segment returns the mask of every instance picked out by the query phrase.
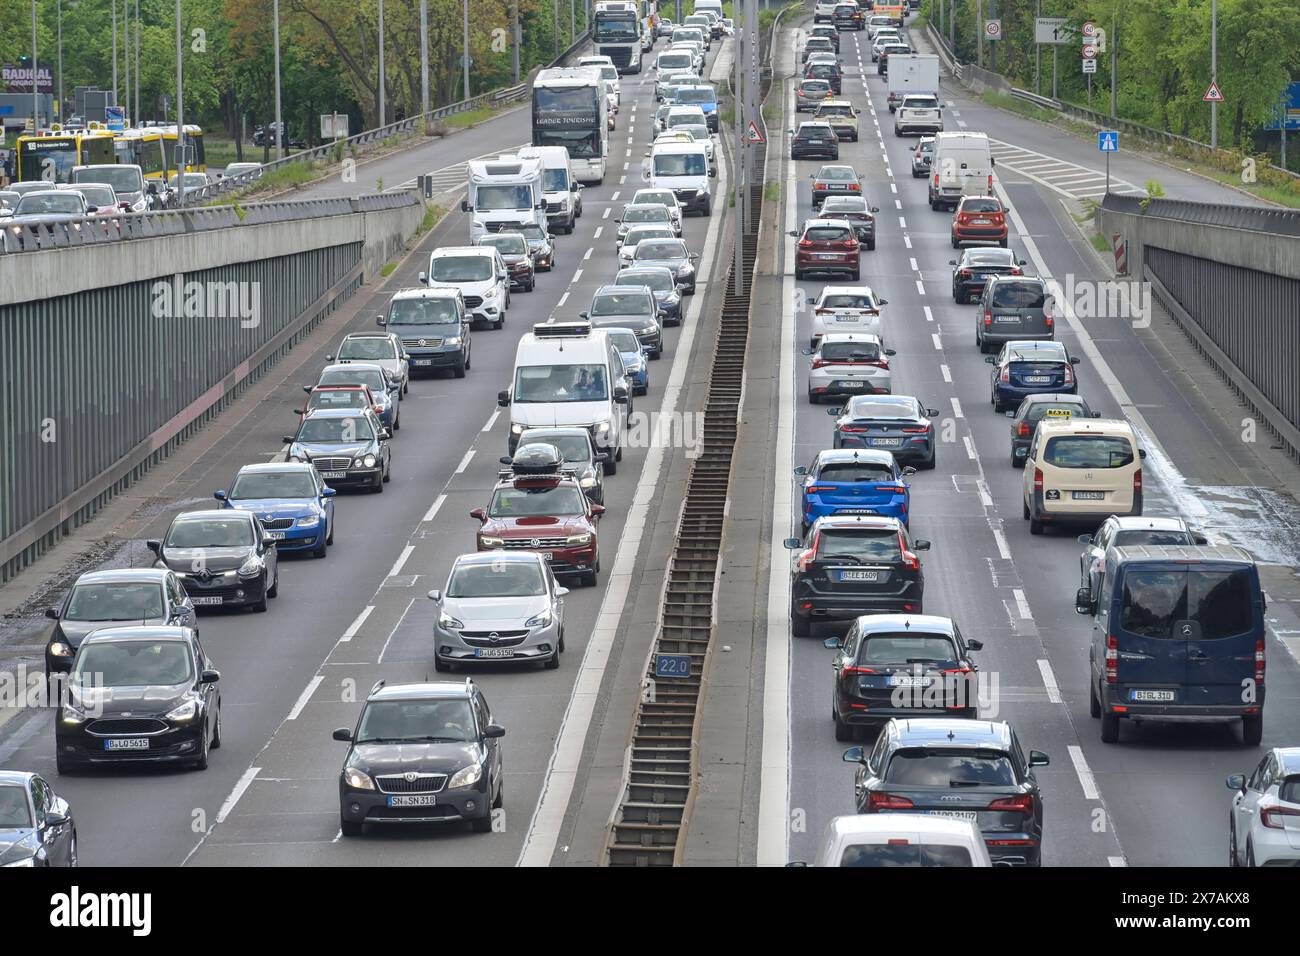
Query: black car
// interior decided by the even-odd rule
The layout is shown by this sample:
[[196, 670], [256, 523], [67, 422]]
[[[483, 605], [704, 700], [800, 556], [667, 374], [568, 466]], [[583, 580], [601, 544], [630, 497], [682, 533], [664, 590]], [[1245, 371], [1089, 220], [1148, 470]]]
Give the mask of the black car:
[[840, 515], [820, 517], [812, 524], [804, 541], [794, 537], [785, 540], [785, 547], [799, 553], [792, 570], [791, 593], [792, 633], [796, 636], [809, 636], [813, 623], [841, 623], [866, 614], [885, 612], [920, 614], [923, 609], [924, 577], [918, 552], [930, 549], [930, 541], [912, 539], [906, 526], [896, 518], [880, 516]]
[[310, 411], [303, 419], [296, 434], [283, 436], [282, 440], [289, 444], [288, 461], [307, 461], [313, 463], [321, 477], [330, 487], [365, 487], [380, 494], [384, 485], [391, 478], [391, 434], [370, 410], [319, 408]]
[[0, 867], [77, 867], [77, 842], [76, 827], [69, 804], [57, 795], [43, 777], [33, 772], [0, 770]]
[[916, 463], [920, 469], [934, 469], [937, 459], [936, 436], [933, 420], [940, 410], [923, 406], [914, 397], [903, 395], [865, 395], [852, 397], [841, 409], [827, 408], [827, 414], [836, 418], [833, 447], [858, 447], [890, 450], [900, 463]]
[[794, 134], [791, 143], [790, 159], [794, 160], [808, 158], [817, 158], [839, 160], [839, 137], [828, 123], [815, 121], [802, 123]]
[[878, 207], [869, 206], [866, 198], [861, 196], [830, 196], [824, 200], [819, 213], [820, 218], [846, 220], [852, 225], [859, 241], [869, 251], [874, 250], [876, 245], [875, 224], [874, 213], [880, 211]]
[[855, 801], [858, 813], [922, 813], [971, 820], [981, 829], [993, 865], [1040, 865], [1043, 828], [1043, 799], [1033, 768], [1050, 764], [1047, 754], [1031, 750], [1026, 758], [1015, 733], [1006, 722], [946, 718], [890, 720], [881, 731], [869, 755], [859, 746], [844, 752], [843, 760], [859, 764], [855, 781]]
[[[563, 470], [571, 471], [588, 499], [597, 504], [603, 504], [603, 488], [604, 464], [608, 459], [608, 455], [595, 449], [589, 429], [578, 427], [543, 427], [526, 429], [519, 437], [516, 447], [517, 451], [534, 444], [545, 444], [554, 446], [564, 458]], [[514, 459], [510, 457], [502, 457], [499, 462], [503, 465], [513, 465]]]
[[1016, 410], [1007, 412], [1007, 416], [1012, 419], [1010, 428], [1011, 450], [1011, 463], [1013, 467], [1024, 468], [1028, 452], [1038, 423], [1045, 418], [1101, 418], [1101, 413], [1090, 409], [1086, 401], [1076, 394], [1049, 394], [1030, 395], [1024, 398]]
[[438, 682], [385, 685], [382, 680], [371, 690], [354, 732], [342, 727], [333, 732], [333, 739], [350, 743], [339, 780], [340, 822], [343, 836], [360, 836], [364, 825], [469, 821], [475, 833], [492, 831], [493, 811], [503, 806], [503, 768], [500, 739], [506, 730], [493, 722], [487, 700], [471, 679], [462, 683]]
[[171, 521], [164, 538], [146, 541], [147, 547], [157, 555], [156, 567], [172, 571], [180, 581], [193, 606], [250, 607], [259, 612], [267, 610], [267, 599], [278, 596], [278, 559], [276, 543], [253, 513], [235, 509], [187, 512], [179, 514]]
[[149, 626], [100, 629], [87, 637], [79, 648], [55, 721], [56, 765], [61, 774], [91, 765], [130, 763], [186, 763], [199, 770], [207, 769], [210, 750], [221, 746], [221, 697], [217, 686], [220, 675], [204, 651], [196, 632], [189, 628]]
[[975, 340], [982, 353], [993, 351], [1007, 342], [1032, 340], [1051, 341], [1055, 335], [1055, 318], [1051, 288], [1044, 279], [1034, 276], [1003, 275], [989, 277], [977, 303]]
[[475, 245], [495, 248], [499, 251], [506, 266], [511, 285], [511, 291], [532, 292], [535, 288], [535, 266], [531, 248], [526, 238], [516, 232], [500, 232], [481, 236], [475, 241]]
[[98, 628], [128, 624], [151, 625], [172, 624], [197, 629], [197, 617], [193, 605], [176, 575], [169, 570], [156, 568], [131, 568], [88, 572], [80, 576], [57, 607], [46, 608], [45, 615], [55, 622], [47, 641], [45, 652], [46, 675], [69, 672], [77, 648], [86, 635]]
[[556, 266], [556, 257], [554, 241], [555, 237], [537, 224], [525, 224], [517, 230], [524, 237], [528, 244], [534, 267], [536, 271], [552, 271]]
[[659, 317], [664, 325], [680, 325], [683, 319], [682, 300], [686, 285], [678, 283], [672, 271], [665, 267], [634, 267], [621, 270], [614, 279], [613, 286], [644, 286], [650, 289], [655, 298], [659, 312]]
[[804, 79], [819, 79], [828, 83], [831, 91], [835, 96], [841, 95], [843, 74], [839, 64], [826, 61], [814, 61], [805, 65], [802, 75]]
[[[949, 264], [954, 267], [952, 275], [952, 294], [954, 302], [965, 303], [976, 301], [981, 297], [985, 286], [990, 279], [1003, 276], [1022, 276], [1025, 260], [1017, 258], [1013, 250], [1001, 248], [977, 247], [965, 250], [959, 259], [949, 260]], [[929, 169], [929, 159], [925, 163], [925, 169]]]
[[970, 654], [983, 648], [981, 641], [965, 639], [953, 619], [939, 616], [882, 614], [859, 617], [843, 638], [828, 638], [824, 645], [838, 651], [833, 662], [833, 717], [837, 741], [850, 741], [858, 729], [875, 727], [891, 718], [949, 716], [975, 718], [978, 712], [977, 666]]

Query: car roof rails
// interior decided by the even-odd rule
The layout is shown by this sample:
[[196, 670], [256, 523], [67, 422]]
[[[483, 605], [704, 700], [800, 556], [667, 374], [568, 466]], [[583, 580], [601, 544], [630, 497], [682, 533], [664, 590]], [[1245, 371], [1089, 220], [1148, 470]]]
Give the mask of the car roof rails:
[[387, 679], [381, 678], [373, 685], [368, 695], [372, 696], [385, 686]]

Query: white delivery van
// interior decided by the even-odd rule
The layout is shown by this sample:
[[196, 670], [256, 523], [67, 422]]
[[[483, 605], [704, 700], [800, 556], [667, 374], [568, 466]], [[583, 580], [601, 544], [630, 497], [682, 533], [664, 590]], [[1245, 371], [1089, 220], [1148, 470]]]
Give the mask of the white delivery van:
[[706, 217], [711, 215], [711, 178], [716, 176], [716, 168], [710, 165], [706, 148], [703, 143], [668, 142], [653, 146], [648, 162], [648, 187], [671, 189], [685, 213], [697, 212]]
[[621, 354], [604, 329], [594, 329], [590, 322], [555, 322], [535, 324], [518, 342], [511, 387], [498, 393], [498, 405], [510, 409], [509, 453], [514, 455], [520, 434], [530, 427], [582, 427], [587, 428], [597, 449], [610, 454], [604, 466], [606, 474], [614, 474], [621, 459], [631, 405], [631, 385], [625, 372]]
[[938, 98], [940, 91], [939, 57], [933, 54], [893, 54], [888, 59], [887, 85], [888, 89], [887, 107], [891, 113], [895, 112], [903, 97], [909, 94], [931, 94]]
[[509, 304], [509, 277], [508, 270], [498, 250], [489, 246], [440, 247], [431, 253], [428, 270], [419, 274], [420, 282], [432, 288], [455, 288], [461, 291], [466, 309], [473, 321], [491, 324], [493, 328], [499, 329], [503, 326]]
[[572, 172], [568, 150], [561, 146], [525, 146], [518, 151], [519, 159], [537, 159], [543, 164], [543, 190], [546, 203], [546, 218], [551, 225], [567, 234], [572, 234], [577, 219], [582, 213], [582, 187], [577, 181]]
[[680, 74], [694, 73], [694, 58], [692, 52], [686, 49], [674, 50], [669, 49], [660, 52], [656, 58], [655, 69], [655, 91], [656, 99], [662, 99], [663, 95], [662, 83], [671, 77]]
[[722, 0], [695, 0], [692, 10], [696, 14], [711, 12], [715, 12], [718, 19], [722, 19], [724, 16]]
[[462, 211], [471, 212], [471, 242], [491, 232], [514, 232], [534, 224], [545, 230], [547, 221], [543, 182], [543, 163], [538, 157], [525, 159], [515, 155], [502, 155], [494, 160], [472, 160], [468, 162], [469, 190], [467, 199], [462, 201]]
[[932, 211], [944, 207], [955, 208], [963, 197], [969, 195], [992, 195], [994, 162], [987, 134], [980, 132], [941, 132], [936, 135], [928, 189], [928, 200]]

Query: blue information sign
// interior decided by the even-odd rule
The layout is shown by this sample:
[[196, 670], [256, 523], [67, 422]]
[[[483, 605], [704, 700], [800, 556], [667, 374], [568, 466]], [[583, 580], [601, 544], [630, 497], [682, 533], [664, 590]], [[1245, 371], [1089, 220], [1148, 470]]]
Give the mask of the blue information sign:
[[655, 678], [690, 678], [692, 668], [691, 657], [684, 655], [675, 655], [657, 654], [655, 661]]
[[1293, 130], [1300, 130], [1300, 82], [1293, 82], [1289, 86], [1279, 105], [1274, 112], [1268, 124], [1262, 128], [1271, 131], [1279, 131], [1281, 127], [1281, 122], [1285, 117], [1285, 127], [1288, 131]]
[[1119, 152], [1119, 135], [1118, 131], [1098, 131], [1098, 150], [1104, 152]]

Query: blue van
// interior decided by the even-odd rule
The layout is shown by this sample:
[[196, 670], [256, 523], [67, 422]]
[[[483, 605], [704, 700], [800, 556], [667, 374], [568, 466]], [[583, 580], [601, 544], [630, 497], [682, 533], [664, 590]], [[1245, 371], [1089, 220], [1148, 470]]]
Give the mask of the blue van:
[[[1265, 601], [1254, 560], [1245, 550], [1231, 546], [1152, 546], [1108, 549], [1097, 588], [1096, 615], [1090, 648], [1090, 716], [1101, 719], [1101, 739], [1107, 743], [1118, 743], [1122, 718], [1240, 718], [1244, 744], [1257, 747], [1262, 737], [1265, 664]], [[1093, 590], [1087, 586], [1077, 591], [1076, 612], [1092, 614]]]

